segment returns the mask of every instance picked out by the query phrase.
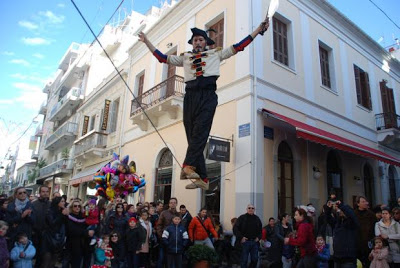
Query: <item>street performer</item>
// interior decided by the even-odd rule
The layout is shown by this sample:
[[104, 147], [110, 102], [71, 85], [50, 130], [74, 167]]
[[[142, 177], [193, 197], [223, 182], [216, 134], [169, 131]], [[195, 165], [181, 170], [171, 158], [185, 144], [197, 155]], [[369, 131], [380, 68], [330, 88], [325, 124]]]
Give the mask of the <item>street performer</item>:
[[145, 43], [152, 53], [160, 62], [177, 66], [184, 67], [185, 95], [183, 105], [183, 119], [188, 145], [186, 155], [181, 172], [181, 179], [189, 179], [195, 181], [186, 186], [186, 189], [190, 189], [201, 188], [208, 191], [209, 185], [207, 177], [205, 161], [203, 153], [211, 128], [213, 119], [218, 102], [218, 98], [216, 94], [216, 81], [220, 74], [220, 62], [234, 55], [249, 45], [258, 34], [262, 34], [269, 28], [269, 21], [265, 20], [251, 34], [238, 43], [224, 49], [219, 47], [212, 49], [206, 48], [216, 43], [209, 38], [206, 32], [197, 28], [192, 28], [192, 38], [187, 42], [193, 46], [193, 50], [183, 53], [178, 56], [174, 55], [166, 55], [162, 53], [149, 41], [144, 33], [140, 31], [139, 40]]

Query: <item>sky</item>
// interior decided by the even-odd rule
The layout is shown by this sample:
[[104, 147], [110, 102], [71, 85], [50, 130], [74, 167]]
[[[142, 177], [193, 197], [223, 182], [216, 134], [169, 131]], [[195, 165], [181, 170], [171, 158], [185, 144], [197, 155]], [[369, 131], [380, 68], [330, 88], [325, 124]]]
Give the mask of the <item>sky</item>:
[[[34, 133], [37, 125], [36, 121], [41, 122], [41, 117], [36, 118], [40, 105], [45, 101], [46, 96], [42, 91], [47, 81], [52, 78], [62, 57], [72, 42], [83, 43], [89, 43], [93, 41], [93, 37], [76, 10], [70, 0], [0, 0], [0, 7], [0, 35], [3, 39], [0, 43], [0, 65], [2, 66], [0, 74], [0, 165], [9, 147], [13, 150], [23, 139], [27, 139]], [[400, 0], [327, 0], [375, 40], [385, 47], [395, 43], [394, 38], [400, 38], [400, 30], [375, 7], [371, 1], [377, 4], [396, 24], [400, 26], [400, 17], [396, 14], [400, 9]], [[98, 33], [111, 16], [121, 2], [120, 0], [74, 0], [76, 4], [95, 32]], [[115, 22], [133, 9], [144, 14], [151, 5], [160, 6], [162, 0], [126, 0], [111, 22]], [[19, 138], [25, 132], [23, 138]]]

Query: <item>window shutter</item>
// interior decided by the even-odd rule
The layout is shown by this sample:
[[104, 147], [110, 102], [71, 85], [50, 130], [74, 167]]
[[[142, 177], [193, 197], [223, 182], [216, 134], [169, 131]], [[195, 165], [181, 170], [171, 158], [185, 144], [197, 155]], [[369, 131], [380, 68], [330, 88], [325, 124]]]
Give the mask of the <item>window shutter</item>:
[[382, 101], [382, 107], [383, 113], [385, 113], [389, 112], [389, 102], [388, 93], [385, 82], [380, 82], [381, 97]]
[[362, 104], [361, 97], [361, 83], [360, 74], [360, 70], [355, 64], [354, 66], [355, 82], [356, 86], [357, 102], [358, 104]]
[[366, 107], [371, 110], [372, 110], [372, 104], [370, 88], [369, 81], [369, 76], [367, 72], [364, 72], [364, 76], [365, 82], [364, 80], [365, 88], [365, 97], [366, 101], [365, 106]]

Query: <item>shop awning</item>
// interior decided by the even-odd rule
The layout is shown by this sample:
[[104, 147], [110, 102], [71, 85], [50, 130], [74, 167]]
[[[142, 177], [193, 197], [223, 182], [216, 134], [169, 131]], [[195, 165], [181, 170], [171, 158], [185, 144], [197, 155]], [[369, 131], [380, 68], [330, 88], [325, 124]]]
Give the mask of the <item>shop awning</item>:
[[81, 183], [85, 182], [90, 181], [93, 179], [93, 175], [100, 169], [110, 161], [105, 161], [105, 162], [91, 166], [88, 167], [84, 169], [80, 172], [74, 175], [69, 181], [69, 185], [72, 185]]
[[296, 130], [296, 134], [298, 138], [302, 138], [310, 141], [355, 154], [370, 158], [373, 158], [386, 163], [393, 165], [400, 166], [400, 160], [389, 155], [381, 151], [364, 145], [342, 137], [334, 134], [298, 121], [268, 110], [264, 109], [262, 111], [263, 113], [278, 119], [287, 123], [293, 126]]

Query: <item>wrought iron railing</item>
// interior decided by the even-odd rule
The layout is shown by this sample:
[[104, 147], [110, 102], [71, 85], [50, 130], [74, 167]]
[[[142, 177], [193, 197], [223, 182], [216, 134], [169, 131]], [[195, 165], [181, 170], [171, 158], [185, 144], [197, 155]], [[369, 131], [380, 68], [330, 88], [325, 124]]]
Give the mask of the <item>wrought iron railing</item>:
[[52, 174], [54, 173], [54, 174], [63, 172], [65, 173], [69, 173], [72, 171], [73, 161], [72, 159], [61, 159], [48, 165], [40, 169], [39, 174], [40, 178], [41, 177]]
[[46, 148], [57, 140], [64, 136], [64, 135], [68, 135], [73, 136], [77, 134], [78, 125], [76, 123], [68, 122], [62, 126], [57, 129], [54, 133], [47, 138], [45, 145]]
[[80, 98], [81, 92], [82, 92], [80, 88], [74, 87], [72, 88], [71, 88], [65, 96], [61, 98], [58, 102], [52, 109], [50, 114], [50, 118], [51, 118], [60, 110], [64, 103], [68, 101], [69, 99], [73, 99]]
[[[165, 80], [142, 94], [136, 97], [137, 101], [134, 98], [131, 102], [131, 111], [130, 115], [132, 116], [143, 111], [142, 109], [146, 109], [153, 106], [162, 101], [172, 96], [177, 96], [184, 97], [184, 78], [178, 75], [174, 75]], [[141, 105], [138, 104], [139, 101]]]
[[90, 149], [95, 148], [105, 148], [107, 144], [107, 134], [105, 133], [98, 132], [95, 132], [91, 133], [87, 136], [81, 139], [75, 143], [75, 156], [80, 154]]
[[376, 126], [377, 130], [381, 130], [393, 128], [400, 130], [400, 116], [394, 113], [382, 113], [380, 114], [376, 114], [375, 116], [376, 122]]

